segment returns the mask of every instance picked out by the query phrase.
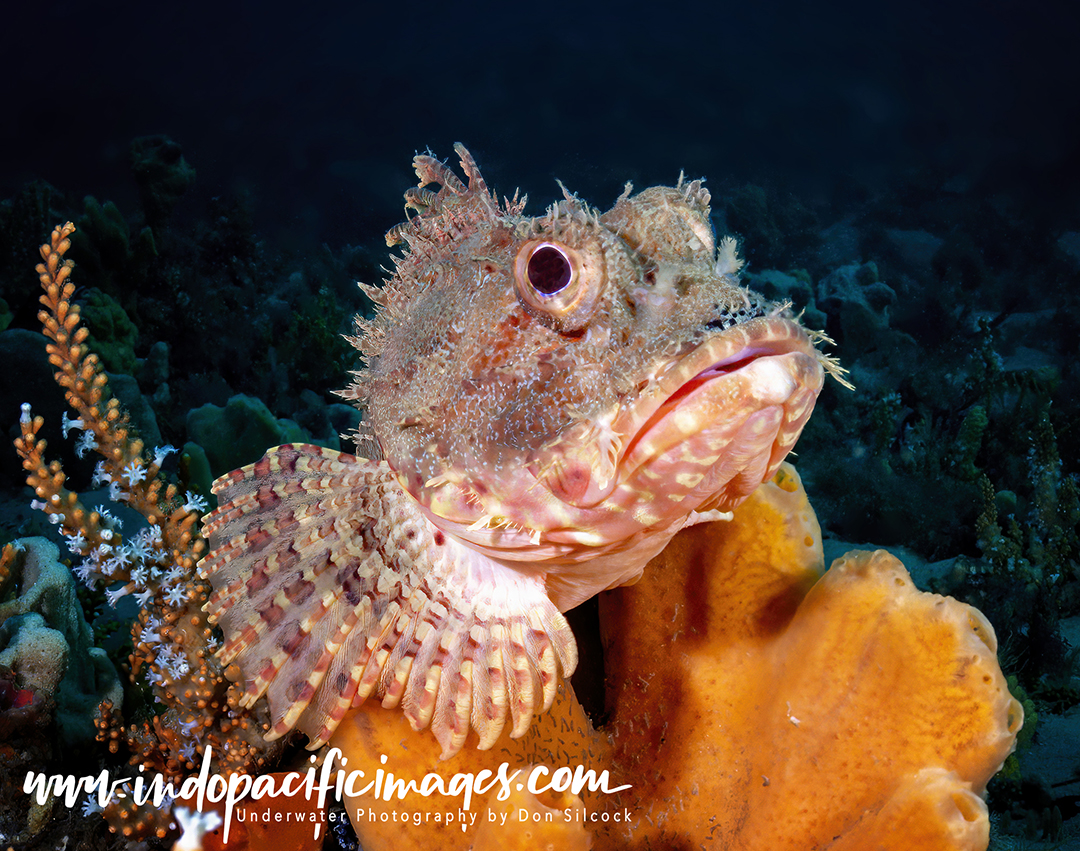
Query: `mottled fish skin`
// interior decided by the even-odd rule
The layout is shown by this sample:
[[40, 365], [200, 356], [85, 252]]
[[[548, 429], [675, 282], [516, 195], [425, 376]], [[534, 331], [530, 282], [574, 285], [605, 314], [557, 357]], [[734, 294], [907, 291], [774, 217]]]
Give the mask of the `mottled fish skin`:
[[461, 748], [470, 729], [490, 748], [505, 728], [520, 736], [576, 664], [576, 646], [562, 613], [603, 589], [633, 581], [679, 529], [731, 510], [778, 469], [812, 411], [826, 372], [843, 377], [788, 310], [740, 286], [734, 241], [716, 243], [708, 217], [709, 193], [698, 180], [623, 195], [603, 215], [569, 193], [537, 219], [524, 216], [525, 198], [497, 202], [465, 147], [458, 146], [465, 182], [431, 155], [414, 158], [421, 186], [405, 194], [411, 218], [388, 233], [387, 242], [406, 246], [382, 288], [362, 287], [379, 307], [373, 320], [358, 319], [355, 344], [367, 363], [344, 394], [366, 412], [363, 439], [379, 458], [371, 460], [304, 445], [283, 446], [215, 483], [221, 504], [206, 523], [212, 549], [201, 568], [215, 589], [207, 608], [225, 634], [222, 661], [239, 663], [245, 679], [242, 703], [268, 695], [276, 737], [300, 728], [316, 747], [327, 740], [348, 708], [371, 696], [403, 709], [417, 730], [430, 725], [448, 756]]

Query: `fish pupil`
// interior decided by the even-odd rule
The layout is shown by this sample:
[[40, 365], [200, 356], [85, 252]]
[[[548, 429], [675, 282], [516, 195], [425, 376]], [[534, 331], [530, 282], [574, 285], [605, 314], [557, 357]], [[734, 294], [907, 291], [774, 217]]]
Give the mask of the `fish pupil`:
[[529, 258], [527, 270], [529, 282], [537, 292], [547, 295], [551, 295], [564, 289], [570, 282], [572, 275], [572, 269], [569, 261], [562, 251], [552, 245], [545, 245], [537, 248]]

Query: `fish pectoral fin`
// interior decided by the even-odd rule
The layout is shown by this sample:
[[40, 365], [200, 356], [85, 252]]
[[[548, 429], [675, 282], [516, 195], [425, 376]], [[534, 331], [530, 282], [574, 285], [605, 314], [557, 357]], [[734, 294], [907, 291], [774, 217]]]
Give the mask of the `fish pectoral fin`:
[[427, 573], [393, 618], [382, 618], [387, 630], [374, 645], [352, 704], [365, 700], [375, 686], [385, 708], [400, 705], [415, 730], [430, 725], [447, 758], [461, 749], [470, 727], [478, 733], [480, 750], [493, 746], [509, 721], [511, 737], [524, 735], [535, 713], [551, 708], [560, 676], [568, 676], [576, 666], [577, 647], [566, 620], [547, 597], [542, 580], [497, 563], [445, 535], [441, 557], [434, 557]]
[[311, 749], [326, 742], [349, 709], [374, 695], [389, 707], [400, 705], [417, 731], [430, 725], [447, 758], [462, 748], [470, 728], [478, 732], [480, 748], [492, 747], [509, 721], [512, 737], [524, 734], [534, 714], [550, 707], [560, 676], [569, 676], [576, 664], [576, 644], [566, 621], [545, 592], [543, 579], [498, 563], [436, 528], [402, 489], [386, 462], [373, 462], [314, 446], [295, 444], [272, 448], [260, 461], [222, 477], [213, 486], [221, 502], [205, 523], [212, 550], [199, 567], [214, 589], [205, 608], [226, 637], [218, 655], [223, 664], [237, 663], [246, 678], [241, 704], [249, 707], [265, 694], [274, 724], [267, 738], [277, 738], [296, 728], [308, 734]]

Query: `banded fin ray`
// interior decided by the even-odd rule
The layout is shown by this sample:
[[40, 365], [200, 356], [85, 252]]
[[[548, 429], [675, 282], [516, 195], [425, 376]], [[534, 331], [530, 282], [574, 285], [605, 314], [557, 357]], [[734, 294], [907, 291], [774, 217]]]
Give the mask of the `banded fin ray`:
[[534, 714], [550, 707], [560, 675], [569, 676], [576, 664], [576, 645], [566, 621], [545, 593], [543, 574], [530, 575], [494, 561], [436, 528], [402, 489], [388, 465], [301, 443], [272, 448], [261, 460], [222, 477], [213, 484], [220, 501], [204, 527], [212, 548], [199, 570], [214, 588], [205, 609], [228, 637], [217, 653], [224, 664], [238, 663], [246, 681], [240, 704], [249, 706], [266, 694], [274, 723], [267, 738], [277, 738], [296, 728], [308, 734], [312, 750], [326, 742], [348, 709], [375, 695], [386, 707], [401, 706], [415, 730], [430, 726], [447, 757], [461, 749], [470, 727], [478, 733], [481, 748], [491, 748], [509, 721], [512, 736], [523, 735]]

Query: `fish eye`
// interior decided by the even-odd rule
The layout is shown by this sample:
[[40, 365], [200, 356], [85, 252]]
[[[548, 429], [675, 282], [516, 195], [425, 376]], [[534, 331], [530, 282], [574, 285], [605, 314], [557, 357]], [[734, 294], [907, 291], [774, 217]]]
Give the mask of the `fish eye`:
[[573, 277], [573, 270], [569, 260], [563, 250], [553, 244], [540, 244], [533, 249], [526, 265], [526, 273], [529, 285], [538, 292], [545, 295], [551, 295], [565, 289], [570, 283]]
[[551, 239], [534, 239], [525, 243], [518, 252], [514, 267], [515, 281], [519, 302], [528, 313], [558, 331], [572, 331], [581, 329], [586, 325], [603, 289], [604, 279], [603, 262], [598, 253], [581, 250]]

